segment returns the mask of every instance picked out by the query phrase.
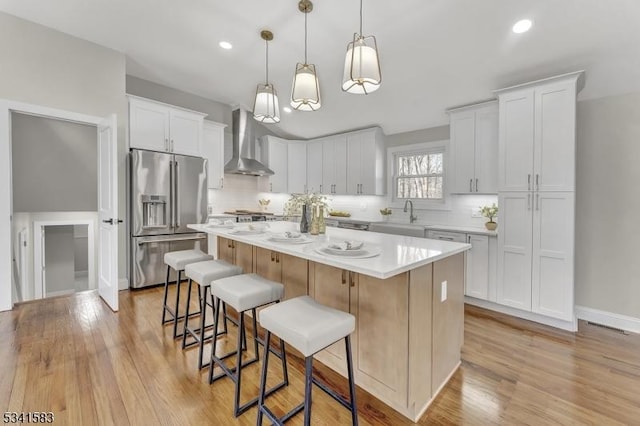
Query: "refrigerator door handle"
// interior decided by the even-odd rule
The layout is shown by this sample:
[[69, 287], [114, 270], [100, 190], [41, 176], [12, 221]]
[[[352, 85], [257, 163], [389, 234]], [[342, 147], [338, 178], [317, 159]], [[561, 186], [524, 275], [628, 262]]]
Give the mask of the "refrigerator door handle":
[[180, 221], [181, 222], [179, 206], [180, 201], [179, 199], [179, 195], [178, 174], [179, 174], [178, 167], [178, 161], [174, 161], [174, 189], [175, 199], [174, 203], [175, 221], [175, 227], [181, 227]]
[[175, 213], [174, 204], [175, 204], [174, 197], [175, 199], [173, 180], [174, 182], [174, 176], [173, 161], [169, 161], [169, 180], [170, 184], [169, 187], [170, 199], [169, 203], [170, 215], [170, 226], [172, 229], [175, 225], [174, 217]]
[[140, 246], [144, 244], [172, 242], [183, 241], [202, 240], [207, 238], [207, 236], [205, 235], [201, 235], [197, 236], [184, 238], [164, 239], [156, 239], [152, 238], [146, 239], [141, 239], [136, 243]]

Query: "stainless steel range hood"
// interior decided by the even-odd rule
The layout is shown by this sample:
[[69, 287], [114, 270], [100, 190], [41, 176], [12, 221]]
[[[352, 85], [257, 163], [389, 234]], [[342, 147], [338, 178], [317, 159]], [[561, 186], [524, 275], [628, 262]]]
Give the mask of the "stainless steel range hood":
[[230, 161], [226, 164], [224, 169], [225, 173], [259, 176], [274, 175], [273, 171], [261, 163], [256, 158], [256, 141], [253, 118], [246, 110], [241, 108], [232, 111], [232, 129], [233, 155]]

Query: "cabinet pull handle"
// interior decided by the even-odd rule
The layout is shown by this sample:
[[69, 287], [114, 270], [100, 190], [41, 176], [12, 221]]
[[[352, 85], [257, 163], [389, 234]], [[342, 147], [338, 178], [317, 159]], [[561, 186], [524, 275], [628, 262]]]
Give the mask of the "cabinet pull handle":
[[274, 184], [270, 183], [270, 192], [273, 192], [273, 185]]
[[355, 281], [353, 276], [353, 272], [350, 271], [349, 274], [349, 281], [350, 287], [355, 287]]
[[336, 184], [331, 185], [333, 186], [333, 189], [332, 190], [335, 195], [336, 191]]
[[536, 190], [539, 190], [539, 174], [536, 174], [535, 180]]
[[471, 243], [471, 235], [468, 235], [467, 238], [468, 243]]
[[308, 192], [307, 188], [307, 184], [305, 184], [304, 187], [304, 193], [307, 193]]
[[451, 237], [445, 237], [441, 236], [439, 237], [438, 238], [438, 239], [443, 240], [449, 241], [453, 241], [453, 238]]
[[174, 141], [175, 140], [171, 139], [170, 146], [171, 149], [170, 149], [172, 153], [174, 150]]
[[279, 254], [280, 253], [276, 253], [276, 263], [280, 263]]
[[346, 284], [346, 271], [344, 270], [342, 270], [342, 283], [343, 285]]
[[169, 145], [168, 138], [165, 138], [165, 151], [169, 151]]
[[538, 211], [539, 211], [539, 198], [540, 194], [538, 193], [536, 193], [535, 209]]
[[224, 178], [220, 178], [220, 188], [222, 189], [224, 186], [223, 181], [224, 183]]
[[476, 178], [475, 181], [475, 192], [478, 192], [478, 178]]
[[531, 190], [531, 174], [526, 175], [528, 176], [527, 180], [528, 190]]
[[320, 184], [320, 188], [319, 192], [322, 193], [323, 191], [323, 186], [324, 185]]
[[271, 260], [272, 262], [275, 261], [275, 258], [273, 250], [271, 253]]
[[470, 179], [469, 186], [469, 192], [472, 192], [473, 191], [472, 186], [473, 179]]
[[531, 195], [529, 192], [527, 195], [527, 210], [531, 210]]

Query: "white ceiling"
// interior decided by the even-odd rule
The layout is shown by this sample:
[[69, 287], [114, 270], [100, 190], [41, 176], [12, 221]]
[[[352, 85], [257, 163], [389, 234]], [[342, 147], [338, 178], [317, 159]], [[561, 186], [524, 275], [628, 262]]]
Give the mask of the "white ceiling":
[[[367, 96], [345, 94], [340, 89], [346, 45], [358, 28], [359, 1], [355, 0], [317, 0], [309, 17], [309, 61], [318, 67], [323, 105], [320, 111], [284, 113], [276, 131], [281, 134], [307, 138], [379, 124], [389, 134], [447, 124], [446, 108], [491, 98], [493, 89], [579, 69], [586, 69], [586, 85], [579, 99], [594, 98], [640, 90], [640, 0], [364, 0], [364, 34], [377, 37], [382, 64], [383, 83], [379, 91]], [[125, 53], [127, 57], [127, 73], [139, 77], [228, 104], [252, 107], [256, 84], [264, 80], [264, 44], [259, 35], [261, 29], [270, 28], [276, 36], [270, 46], [270, 78], [278, 91], [281, 105], [287, 105], [295, 63], [303, 60], [304, 16], [297, 9], [297, 0], [235, 0], [231, 1], [197, 0], [182, 1], [170, 0], [0, 0], [0, 10]], [[535, 25], [528, 33], [517, 35], [511, 32], [512, 23], [522, 18], [532, 19]], [[217, 46], [220, 40], [230, 41], [235, 48], [227, 52]]]

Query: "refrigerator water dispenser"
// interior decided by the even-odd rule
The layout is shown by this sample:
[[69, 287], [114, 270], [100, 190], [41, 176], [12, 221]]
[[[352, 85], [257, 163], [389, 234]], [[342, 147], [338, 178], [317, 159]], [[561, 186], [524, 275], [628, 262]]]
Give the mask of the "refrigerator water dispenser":
[[141, 197], [143, 217], [143, 229], [163, 228], [168, 226], [167, 219], [167, 207], [166, 196], [156, 195], [142, 195]]

